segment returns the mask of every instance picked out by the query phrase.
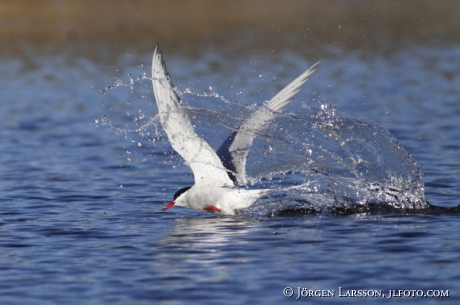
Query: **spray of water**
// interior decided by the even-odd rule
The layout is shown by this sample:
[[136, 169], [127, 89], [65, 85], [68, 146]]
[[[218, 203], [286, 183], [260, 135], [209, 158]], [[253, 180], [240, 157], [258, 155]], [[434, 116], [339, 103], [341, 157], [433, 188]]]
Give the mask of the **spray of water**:
[[[422, 209], [428, 206], [424, 196], [424, 183], [422, 170], [416, 161], [387, 130], [372, 123], [341, 117], [333, 104], [322, 103], [316, 108], [302, 101], [294, 112], [277, 113], [275, 119], [263, 129], [257, 132], [247, 157], [247, 187], [278, 187], [295, 184], [304, 184], [302, 188], [292, 189], [286, 194], [266, 199], [250, 208], [249, 213], [278, 213], [282, 211], [306, 211], [317, 212], [335, 210], [358, 210], [382, 207], [388, 207], [400, 209]], [[185, 100], [204, 100], [209, 107], [203, 108], [186, 107], [190, 118], [198, 134], [216, 150], [231, 132], [236, 130], [253, 111], [262, 106], [254, 105], [246, 105], [226, 98], [209, 87], [207, 91], [195, 94], [191, 88], [176, 92]], [[128, 121], [123, 128], [105, 115], [93, 121], [95, 125], [101, 124], [111, 127], [144, 149], [166, 151], [173, 155], [154, 109], [149, 109], [149, 114], [142, 107], [136, 111], [127, 112]], [[130, 74], [126, 83], [118, 79], [111, 85], [99, 91], [104, 94], [113, 89], [128, 88], [133, 96], [137, 85], [149, 86], [151, 79], [144, 74], [134, 79]], [[147, 95], [142, 93], [139, 100], [155, 108], [154, 101], [145, 102]], [[128, 159], [133, 155], [130, 151]], [[176, 157], [175, 162], [181, 162]]]

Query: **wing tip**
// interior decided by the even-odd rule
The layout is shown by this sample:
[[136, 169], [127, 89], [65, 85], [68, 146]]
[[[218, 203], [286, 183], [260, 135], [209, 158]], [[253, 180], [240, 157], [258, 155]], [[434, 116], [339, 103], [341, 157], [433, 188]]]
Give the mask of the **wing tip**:
[[164, 74], [166, 78], [166, 80], [170, 82], [172, 87], [174, 87], [173, 82], [172, 84], [171, 78], [164, 60], [163, 52], [160, 50], [159, 43], [157, 43], [155, 47], [154, 52], [152, 58], [152, 77], [154, 77], [154, 72], [158, 72], [157, 68], [156, 70], [157, 65], [161, 65], [164, 71]]
[[164, 68], [165, 64], [164, 63], [162, 51], [160, 50], [159, 43], [157, 43], [154, 50], [152, 58], [152, 77], [155, 70], [156, 71], [155, 67], [156, 68], [159, 62]]
[[285, 108], [291, 101], [294, 97], [300, 90], [304, 84], [308, 81], [309, 77], [315, 72], [317, 67], [321, 61], [318, 61], [306, 70], [284, 88], [270, 100], [266, 103], [266, 107], [273, 111], [278, 112]]
[[[153, 87], [154, 91], [155, 98], [157, 98], [157, 93], [155, 88], [160, 89], [158, 88], [163, 88], [168, 87], [173, 93], [179, 105], [181, 105], [181, 100], [178, 94], [174, 88], [175, 87], [172, 81], [165, 62], [164, 60], [163, 53], [160, 49], [159, 43], [157, 43], [154, 50], [152, 58], [152, 65], [151, 70]], [[159, 89], [160, 93], [163, 90]], [[163, 83], [163, 85], [157, 85]]]

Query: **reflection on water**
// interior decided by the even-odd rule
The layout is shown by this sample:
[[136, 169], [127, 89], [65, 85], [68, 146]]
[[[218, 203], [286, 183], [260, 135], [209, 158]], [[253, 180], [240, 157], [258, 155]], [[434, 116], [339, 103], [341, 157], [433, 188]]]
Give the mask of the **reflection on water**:
[[[172, 260], [185, 260], [190, 263], [199, 264], [203, 264], [203, 269], [207, 265], [225, 261], [229, 263], [240, 262], [242, 258], [229, 256], [228, 253], [220, 251], [221, 248], [231, 246], [244, 248], [247, 242], [236, 241], [241, 236], [252, 234], [252, 228], [256, 228], [259, 222], [255, 219], [251, 218], [232, 218], [210, 217], [195, 217], [191, 218], [179, 218], [173, 219], [176, 223], [173, 231], [167, 233], [161, 243], [165, 250], [159, 257], [167, 264]], [[186, 256], [177, 249], [185, 249]]]

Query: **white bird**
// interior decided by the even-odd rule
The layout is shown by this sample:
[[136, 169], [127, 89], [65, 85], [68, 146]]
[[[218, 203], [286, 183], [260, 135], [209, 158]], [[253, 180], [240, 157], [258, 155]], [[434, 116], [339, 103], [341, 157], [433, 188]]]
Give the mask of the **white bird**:
[[153, 89], [159, 112], [160, 121], [174, 150], [180, 155], [192, 169], [195, 182], [193, 186], [180, 189], [174, 196], [173, 200], [165, 206], [163, 210], [167, 210], [175, 205], [199, 210], [234, 215], [236, 211], [248, 208], [258, 199], [275, 192], [285, 191], [289, 189], [299, 187], [298, 185], [280, 189], [246, 189], [237, 186], [246, 184], [246, 177], [245, 168], [248, 149], [252, 144], [255, 135], [275, 117], [275, 113], [280, 111], [286, 107], [314, 71], [317, 63], [304, 72], [276, 95], [262, 107], [252, 114], [248, 120], [235, 132], [231, 134], [216, 152], [211, 148], [209, 144], [196, 134], [185, 109], [182, 105], [180, 99], [175, 90], [163, 60], [163, 56], [157, 45], [153, 54], [152, 65], [152, 79]]

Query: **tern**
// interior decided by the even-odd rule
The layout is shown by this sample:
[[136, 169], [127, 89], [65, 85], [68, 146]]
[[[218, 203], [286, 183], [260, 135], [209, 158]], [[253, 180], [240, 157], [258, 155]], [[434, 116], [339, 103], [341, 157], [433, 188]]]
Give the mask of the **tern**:
[[190, 167], [193, 173], [195, 185], [181, 189], [175, 193], [173, 200], [162, 209], [166, 210], [176, 205], [197, 210], [232, 215], [251, 206], [255, 201], [272, 193], [299, 187], [298, 185], [277, 189], [247, 189], [242, 187], [246, 182], [246, 157], [255, 135], [275, 117], [277, 112], [281, 111], [286, 107], [315, 70], [317, 63], [304, 72], [255, 112], [240, 126], [236, 132], [231, 133], [216, 153], [207, 142], [198, 136], [191, 123], [186, 110], [183, 106], [172, 82], [158, 44], [153, 52], [152, 67], [152, 80], [154, 95], [158, 108], [160, 121], [174, 150], [181, 156]]

